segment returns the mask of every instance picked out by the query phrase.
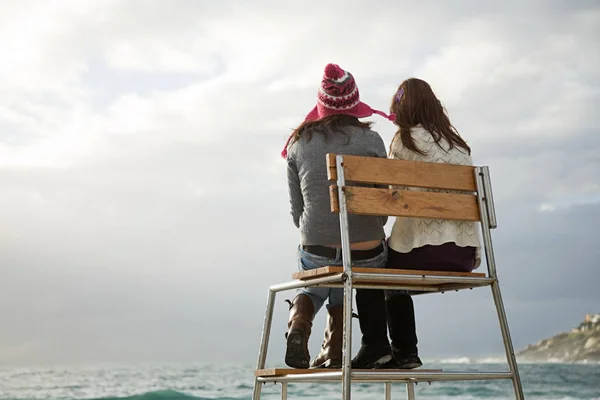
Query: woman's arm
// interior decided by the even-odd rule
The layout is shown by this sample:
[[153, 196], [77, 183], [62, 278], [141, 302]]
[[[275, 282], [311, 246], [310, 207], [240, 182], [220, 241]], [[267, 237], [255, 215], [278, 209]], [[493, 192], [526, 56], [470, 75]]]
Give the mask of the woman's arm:
[[413, 152], [405, 148], [399, 135], [396, 135], [393, 139], [390, 147], [390, 151], [389, 158], [392, 159], [406, 160], [410, 161], [414, 160]]
[[[399, 134], [396, 134], [392, 140], [390, 147], [389, 157], [390, 159], [409, 160], [411, 151], [407, 151], [403, 145]], [[408, 188], [404, 186], [394, 186], [390, 185], [390, 189], [401, 190], [405, 190]]]
[[287, 173], [288, 181], [289, 193], [291, 208], [291, 213], [295, 226], [299, 228], [300, 224], [300, 218], [304, 210], [304, 203], [302, 194], [300, 184], [297, 167], [293, 159], [288, 158], [287, 167]]

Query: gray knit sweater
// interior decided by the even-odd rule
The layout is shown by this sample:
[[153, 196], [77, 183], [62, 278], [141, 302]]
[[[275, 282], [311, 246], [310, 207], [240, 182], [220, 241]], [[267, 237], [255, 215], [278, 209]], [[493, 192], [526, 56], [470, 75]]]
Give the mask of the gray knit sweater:
[[[327, 137], [319, 132], [313, 133], [310, 142], [302, 137], [288, 149], [287, 170], [291, 208], [291, 213], [295, 225], [300, 229], [301, 237], [301, 244], [331, 246], [341, 244], [339, 221], [339, 215], [331, 212], [330, 206], [329, 189], [330, 183], [327, 178], [326, 153], [367, 156], [385, 158], [387, 157], [385, 145], [379, 134], [369, 129], [352, 126], [348, 126], [344, 128], [345, 135], [336, 132]], [[383, 227], [387, 221], [387, 217], [355, 215], [349, 214], [350, 239], [352, 243], [373, 240], [383, 239], [385, 235]]]

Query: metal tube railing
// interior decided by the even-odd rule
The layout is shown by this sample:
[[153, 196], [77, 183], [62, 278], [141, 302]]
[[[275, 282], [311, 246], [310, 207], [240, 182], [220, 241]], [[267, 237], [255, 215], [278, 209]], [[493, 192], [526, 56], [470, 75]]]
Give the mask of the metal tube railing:
[[340, 210], [339, 216], [342, 250], [342, 256], [344, 276], [344, 292], [343, 315], [344, 319], [343, 328], [342, 363], [342, 400], [351, 400], [351, 372], [352, 326], [352, 300], [353, 278], [351, 252], [351, 247], [349, 233], [348, 212], [347, 208], [345, 180], [345, 174], [343, 160], [343, 156], [337, 154], [336, 159], [338, 194]]
[[[458, 381], [462, 380], [466, 381], [479, 380], [501, 380], [512, 379], [512, 372], [438, 372], [400, 371], [396, 372], [388, 371], [361, 371], [351, 370], [351, 377], [353, 381], [357, 381], [377, 383], [383, 383], [397, 381], [430, 382], [439, 381]], [[262, 377], [257, 378], [261, 382], [339, 382], [342, 377], [342, 370], [336, 370], [329, 372], [325, 372]]]
[[[265, 315], [261, 337], [261, 340], [257, 364], [257, 370], [265, 367], [268, 348], [268, 343], [270, 335], [276, 293], [269, 289]], [[260, 400], [261, 390], [261, 383], [255, 378], [253, 394], [253, 400]]]
[[282, 382], [282, 386], [281, 397], [282, 400], [287, 400], [288, 387], [288, 383], [286, 382]]
[[488, 199], [484, 199], [482, 193], [484, 190], [484, 174], [480, 168], [476, 166], [475, 173], [477, 192], [477, 200], [479, 205], [483, 240], [488, 268], [489, 276], [495, 280], [491, 286], [500, 326], [508, 364], [511, 372], [511, 378], [513, 382], [513, 387], [515, 392], [516, 400], [523, 400], [524, 396], [521, 383], [513, 345], [509, 330], [507, 319], [497, 278], [497, 273], [494, 253], [491, 235], [491, 225], [488, 212], [489, 209], [487, 203]]
[[485, 201], [487, 206], [488, 215], [490, 228], [493, 229], [497, 228], [497, 222], [494, 203], [492, 189], [491, 180], [489, 172], [489, 168], [486, 166], [482, 166], [480, 169], [483, 179], [483, 189], [485, 197]]
[[408, 400], [415, 400], [414, 382], [411, 380], [409, 380], [406, 385], [407, 392], [407, 396]]

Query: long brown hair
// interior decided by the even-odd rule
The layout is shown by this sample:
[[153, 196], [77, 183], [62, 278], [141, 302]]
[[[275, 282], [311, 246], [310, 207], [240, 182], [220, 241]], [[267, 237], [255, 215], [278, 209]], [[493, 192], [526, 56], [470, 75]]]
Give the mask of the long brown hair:
[[409, 130], [419, 124], [430, 133], [439, 147], [443, 149], [440, 145], [442, 137], [449, 145], [449, 149], [459, 147], [471, 154], [471, 149], [461, 137], [450, 121], [442, 104], [435, 95], [429, 84], [421, 79], [411, 78], [401, 83], [391, 102], [390, 112], [397, 114], [395, 123], [399, 128], [390, 145], [390, 154], [393, 144], [399, 137], [405, 147], [413, 152], [423, 155], [427, 155], [417, 147]]
[[290, 142], [290, 146], [294, 143], [299, 140], [301, 136], [305, 137], [307, 141], [311, 141], [313, 133], [317, 132], [325, 135], [325, 141], [329, 138], [334, 131], [346, 135], [346, 133], [341, 129], [345, 126], [354, 126], [364, 128], [370, 128], [373, 122], [362, 122], [356, 117], [345, 114], [334, 114], [315, 121], [305, 121], [298, 126], [294, 131]]

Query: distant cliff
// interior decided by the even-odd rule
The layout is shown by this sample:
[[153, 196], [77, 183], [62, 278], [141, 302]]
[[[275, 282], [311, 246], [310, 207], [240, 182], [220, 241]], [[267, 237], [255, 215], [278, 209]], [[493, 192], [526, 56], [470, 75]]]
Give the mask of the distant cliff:
[[585, 319], [577, 328], [573, 329], [569, 332], [564, 332], [550, 338], [542, 340], [535, 344], [529, 346], [524, 350], [516, 354], [518, 359], [528, 361], [548, 361], [571, 362], [600, 362], [600, 314], [587, 314]]

